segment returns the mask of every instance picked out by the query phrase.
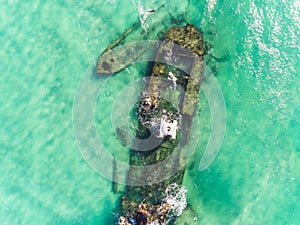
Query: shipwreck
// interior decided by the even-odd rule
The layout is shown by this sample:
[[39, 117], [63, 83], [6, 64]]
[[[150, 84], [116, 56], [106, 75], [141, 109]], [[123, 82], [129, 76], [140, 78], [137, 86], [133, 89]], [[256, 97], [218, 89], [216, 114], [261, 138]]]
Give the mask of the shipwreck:
[[[182, 26], [176, 26], [169, 28], [165, 34], [162, 42], [155, 53], [155, 57], [150, 76], [146, 86], [145, 90], [141, 90], [141, 98], [138, 103], [137, 112], [137, 116], [139, 127], [136, 136], [140, 138], [148, 138], [150, 134], [153, 136], [154, 148], [148, 151], [142, 151], [130, 150], [130, 165], [141, 166], [153, 165], [170, 157], [174, 157], [169, 162], [152, 171], [147, 170], [138, 172], [135, 170], [128, 170], [128, 183], [133, 183], [138, 180], [146, 179], [149, 184], [147, 185], [126, 186], [126, 191], [122, 194], [121, 203], [122, 213], [118, 220], [118, 225], [149, 225], [151, 224], [164, 225], [174, 220], [172, 208], [172, 204], [166, 200], [166, 191], [171, 186], [181, 185], [183, 180], [184, 172], [184, 167], [182, 167], [181, 155], [184, 148], [189, 143], [193, 116], [194, 116], [201, 82], [203, 67], [204, 48], [203, 37], [196, 27], [190, 24]], [[108, 70], [114, 66], [114, 60], [105, 61], [99, 59], [96, 72], [100, 73], [104, 69]], [[175, 173], [170, 173], [167, 179], [157, 182], [158, 177], [165, 175], [169, 170], [176, 171]], [[174, 62], [185, 64], [185, 72], [173, 66]], [[175, 100], [172, 104], [162, 97], [166, 92]], [[117, 45], [121, 42], [119, 38]]]

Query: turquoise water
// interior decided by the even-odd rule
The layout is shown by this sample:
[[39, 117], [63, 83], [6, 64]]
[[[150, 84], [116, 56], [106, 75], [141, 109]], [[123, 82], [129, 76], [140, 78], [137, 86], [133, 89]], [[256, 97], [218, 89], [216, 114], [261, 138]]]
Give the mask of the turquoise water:
[[[186, 20], [202, 30], [206, 41], [212, 45], [211, 54], [226, 60], [218, 61], [206, 59], [215, 74], [222, 89], [227, 108], [226, 132], [219, 154], [209, 169], [202, 172], [198, 170], [199, 162], [208, 140], [211, 129], [210, 110], [204, 95], [200, 93], [199, 113], [201, 136], [198, 143], [197, 152], [188, 165], [184, 183], [187, 189], [189, 207], [176, 224], [299, 224], [300, 218], [300, 80], [299, 43], [300, 27], [299, 2], [295, 0], [285, 1], [270, 1], [247, 0], [242, 2], [235, 0], [228, 2], [218, 0], [202, 1], [136, 1], [55, 1], [1, 1], [0, 8], [1, 77], [0, 84], [0, 218], [1, 224], [114, 224], [118, 213], [116, 209], [121, 193], [115, 194], [111, 191], [111, 183], [94, 172], [83, 159], [75, 143], [72, 120], [72, 104], [79, 82], [103, 50], [125, 30], [141, 17], [141, 11], [165, 5], [162, 11], [177, 15], [185, 13]], [[106, 88], [114, 94], [129, 82], [129, 78], [115, 76]], [[111, 123], [102, 119], [100, 128], [110, 129]], [[108, 131], [106, 144], [117, 141]]]

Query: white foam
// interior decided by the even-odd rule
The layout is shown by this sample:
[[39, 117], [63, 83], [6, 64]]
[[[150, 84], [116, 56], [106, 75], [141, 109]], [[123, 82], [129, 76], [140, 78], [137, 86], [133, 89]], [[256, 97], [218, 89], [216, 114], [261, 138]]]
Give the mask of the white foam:
[[187, 190], [182, 186], [180, 186], [175, 183], [171, 184], [166, 188], [166, 196], [163, 201], [170, 205], [171, 208], [170, 213], [173, 216], [180, 216], [187, 205], [186, 198], [186, 194]]

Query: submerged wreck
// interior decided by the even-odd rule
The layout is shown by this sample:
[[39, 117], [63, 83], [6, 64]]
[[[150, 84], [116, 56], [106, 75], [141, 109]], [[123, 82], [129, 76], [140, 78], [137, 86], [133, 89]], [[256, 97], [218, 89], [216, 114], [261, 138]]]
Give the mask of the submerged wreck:
[[[155, 54], [155, 60], [149, 80], [138, 104], [137, 111], [139, 127], [136, 136], [142, 139], [148, 138], [151, 134], [154, 148], [148, 151], [139, 151], [131, 150], [130, 155], [130, 165], [139, 166], [155, 165], [157, 163], [162, 162], [166, 159], [172, 157], [171, 160], [152, 171], [151, 170], [139, 171], [133, 169], [128, 171], [128, 184], [135, 183], [139, 180], [147, 180], [147, 185], [127, 186], [121, 200], [122, 214], [118, 221], [118, 225], [163, 225], [171, 223], [179, 213], [175, 213], [173, 206], [168, 199], [168, 194], [165, 190], [170, 190], [170, 185], [177, 188], [182, 184], [184, 173], [184, 169], [181, 158], [185, 147], [189, 142], [193, 116], [195, 112], [202, 75], [203, 65], [204, 49], [203, 38], [199, 31], [193, 25], [187, 24], [188, 25], [171, 27], [165, 35], [163, 43], [159, 46], [158, 50]], [[173, 66], [173, 62], [185, 64], [186, 68], [185, 72]], [[162, 96], [166, 93], [175, 101], [172, 104]], [[156, 182], [160, 177], [164, 177], [166, 173], [169, 173], [169, 178]], [[161, 62], [160, 58], [169, 59], [171, 64]], [[98, 67], [103, 66], [103, 62], [99, 62]], [[145, 146], [137, 146], [141, 149]], [[168, 171], [177, 171], [172, 173]], [[196, 53], [197, 57], [193, 57]]]

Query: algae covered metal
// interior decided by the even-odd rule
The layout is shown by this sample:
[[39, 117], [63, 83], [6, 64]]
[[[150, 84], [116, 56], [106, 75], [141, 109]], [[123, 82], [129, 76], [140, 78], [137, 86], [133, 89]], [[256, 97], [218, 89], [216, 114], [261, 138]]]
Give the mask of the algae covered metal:
[[[156, 55], [156, 61], [160, 61], [159, 58], [169, 58], [171, 64], [175, 61], [185, 62], [188, 67], [188, 73], [183, 72], [165, 63], [155, 62], [152, 70], [151, 77], [141, 103], [148, 99], [149, 108], [143, 109], [144, 104], [140, 104], [139, 111], [139, 119], [141, 126], [138, 135], [142, 137], [148, 134], [144, 128], [148, 121], [165, 116], [168, 120], [177, 121], [181, 126], [181, 130], [178, 126], [177, 138], [174, 140], [167, 136], [162, 138], [160, 145], [151, 151], [143, 152], [133, 152], [130, 160], [130, 164], [135, 165], [148, 165], [157, 163], [164, 160], [172, 155], [175, 155], [171, 163], [166, 164], [160, 168], [147, 174], [145, 173], [137, 174], [136, 171], [129, 171], [128, 179], [145, 179], [150, 180], [160, 176], [175, 168], [181, 167], [180, 163], [181, 149], [186, 145], [189, 140], [189, 135], [196, 104], [198, 99], [198, 95], [202, 73], [203, 59], [204, 54], [203, 45], [203, 39], [201, 35], [193, 25], [188, 25], [181, 27], [174, 27], [169, 30], [165, 37], [165, 41], [160, 47]], [[183, 168], [162, 182], [144, 186], [128, 186], [125, 193], [122, 198], [122, 203], [123, 213], [127, 214], [133, 218], [137, 217], [139, 203], [143, 201], [151, 205], [160, 205], [165, 203], [160, 201], [164, 198], [166, 187], [172, 183], [181, 184], [184, 173], [184, 168]], [[161, 97], [164, 92], [168, 92], [176, 99], [178, 104], [175, 106], [170, 104]], [[181, 86], [183, 89], [176, 90], [173, 84], [174, 78], [170, 78], [170, 74], [174, 75], [176, 79], [176, 86]], [[194, 57], [189, 51], [185, 51], [186, 48], [197, 54], [200, 57]], [[177, 48], [177, 45], [181, 46], [185, 49]], [[156, 138], [161, 139], [161, 135]], [[178, 144], [183, 145], [178, 148]], [[159, 224], [164, 224], [161, 220]], [[157, 79], [158, 77], [163, 79]], [[142, 224], [148, 224], [143, 222]]]

